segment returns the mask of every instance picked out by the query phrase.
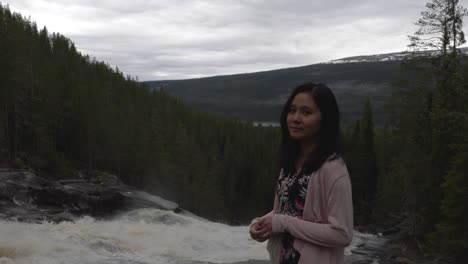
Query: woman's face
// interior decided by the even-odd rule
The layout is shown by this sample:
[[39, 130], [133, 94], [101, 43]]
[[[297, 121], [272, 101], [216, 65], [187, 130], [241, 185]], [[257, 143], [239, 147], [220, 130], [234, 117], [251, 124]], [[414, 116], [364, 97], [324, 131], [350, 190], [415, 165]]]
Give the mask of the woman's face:
[[287, 125], [290, 136], [294, 139], [301, 141], [316, 141], [320, 128], [321, 117], [321, 113], [312, 96], [308, 93], [298, 93], [294, 98], [291, 104], [287, 117]]

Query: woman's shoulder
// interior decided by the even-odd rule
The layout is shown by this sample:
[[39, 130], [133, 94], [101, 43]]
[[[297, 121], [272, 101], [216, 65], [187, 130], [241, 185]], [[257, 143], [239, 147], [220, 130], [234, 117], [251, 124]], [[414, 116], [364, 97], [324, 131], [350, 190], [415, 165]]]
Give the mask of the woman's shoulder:
[[334, 153], [324, 162], [320, 169], [320, 172], [324, 174], [326, 176], [325, 178], [329, 181], [334, 181], [341, 177], [345, 177], [349, 175], [346, 164], [343, 158], [339, 155], [335, 153]]

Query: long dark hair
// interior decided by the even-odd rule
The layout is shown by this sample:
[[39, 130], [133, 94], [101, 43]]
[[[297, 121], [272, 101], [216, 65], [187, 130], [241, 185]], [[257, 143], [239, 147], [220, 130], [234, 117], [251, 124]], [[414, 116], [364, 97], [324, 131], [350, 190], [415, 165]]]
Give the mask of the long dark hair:
[[295, 163], [298, 159], [300, 154], [300, 146], [298, 141], [290, 137], [287, 122], [287, 116], [290, 110], [291, 104], [296, 95], [300, 93], [306, 93], [310, 94], [321, 112], [321, 120], [317, 146], [313, 152], [306, 158], [301, 173], [309, 174], [319, 169], [326, 160], [334, 154], [334, 158], [338, 157], [339, 153], [339, 140], [340, 128], [339, 111], [336, 99], [329, 87], [321, 83], [317, 84], [309, 82], [296, 87], [285, 104], [280, 118], [282, 137], [281, 142], [280, 165], [286, 175], [295, 171]]

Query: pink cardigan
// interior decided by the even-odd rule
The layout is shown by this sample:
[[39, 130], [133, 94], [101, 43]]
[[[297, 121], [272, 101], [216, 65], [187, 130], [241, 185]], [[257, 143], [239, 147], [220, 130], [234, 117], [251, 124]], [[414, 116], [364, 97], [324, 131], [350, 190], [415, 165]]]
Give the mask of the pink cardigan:
[[341, 157], [333, 160], [327, 160], [318, 171], [314, 172], [309, 181], [303, 215], [303, 219], [275, 213], [278, 207], [278, 200], [275, 196], [274, 206], [273, 211], [267, 215], [272, 215], [272, 227], [273, 235], [277, 235], [283, 233], [288, 233], [295, 237], [294, 248], [300, 252], [301, 256], [299, 264], [313, 263], [316, 264], [340, 264], [344, 263], [344, 248], [351, 243], [353, 232], [353, 216], [352, 195], [350, 178], [345, 164]]

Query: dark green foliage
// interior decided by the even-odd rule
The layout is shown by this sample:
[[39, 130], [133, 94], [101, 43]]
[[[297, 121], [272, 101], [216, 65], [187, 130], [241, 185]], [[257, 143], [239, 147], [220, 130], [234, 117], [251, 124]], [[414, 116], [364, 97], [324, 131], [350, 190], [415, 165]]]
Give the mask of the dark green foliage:
[[[396, 85], [391, 104], [393, 113], [387, 129], [381, 132], [386, 139], [379, 139], [379, 152], [385, 151], [389, 153], [378, 153], [387, 164], [380, 164], [379, 192], [377, 194], [377, 206], [374, 210], [374, 219], [382, 219], [386, 217], [385, 209], [392, 213], [403, 228], [404, 234], [421, 241], [425, 252], [437, 252], [450, 257], [458, 257], [461, 263], [465, 263], [468, 257], [468, 212], [466, 204], [468, 197], [467, 167], [468, 109], [467, 85], [468, 77], [468, 58], [455, 48], [465, 41], [460, 23], [467, 11], [454, 0], [434, 0], [426, 5], [429, 9], [418, 23], [421, 27], [430, 25], [436, 34], [441, 34], [438, 42], [424, 45], [436, 45], [442, 52], [430, 58], [414, 57], [402, 63], [402, 80]], [[429, 31], [422, 29], [416, 34], [429, 35]], [[399, 194], [402, 199], [397, 202], [389, 200], [397, 198]], [[432, 23], [434, 18], [439, 23]]]
[[465, 203], [468, 199], [468, 135], [468, 58], [461, 55], [451, 57], [417, 58], [403, 62], [402, 76], [408, 76], [395, 85], [395, 89], [389, 109], [392, 111], [387, 127], [374, 129], [369, 101], [365, 106], [362, 117], [344, 131], [345, 151], [353, 185], [353, 199], [355, 210], [355, 221], [358, 226], [371, 224], [389, 228], [396, 225], [402, 228], [402, 234], [420, 242], [425, 253], [442, 254], [446, 256], [459, 258], [462, 264], [468, 258], [466, 254], [468, 247], [468, 208]]
[[450, 80], [441, 83], [439, 90], [440, 95], [435, 101], [435, 106], [430, 116], [433, 122], [433, 136], [434, 140], [432, 153], [434, 162], [439, 167], [434, 171], [439, 174], [442, 198], [439, 204], [441, 212], [435, 230], [431, 233], [430, 240], [433, 247], [444, 253], [452, 254], [466, 260], [468, 249], [468, 209], [466, 203], [468, 199], [468, 110], [468, 100], [467, 93], [468, 69], [466, 60], [453, 53], [445, 63], [449, 64], [444, 73], [442, 80]]
[[0, 162], [20, 160], [49, 177], [77, 177], [77, 170], [104, 170], [118, 175], [124, 182], [139, 187], [180, 203], [181, 207], [212, 219], [234, 222], [247, 222], [254, 216], [271, 209], [274, 187], [278, 172], [277, 163], [279, 132], [277, 128], [262, 128], [194, 110], [164, 92], [153, 91], [106, 64], [79, 53], [72, 42], [60, 34], [49, 34], [46, 28], [38, 30], [34, 23], [0, 5]]
[[375, 145], [374, 127], [370, 100], [368, 98], [365, 104], [362, 118], [356, 121], [354, 126], [350, 131], [345, 144], [346, 155], [350, 172], [353, 188], [353, 199], [355, 215], [355, 224], [360, 225], [370, 224], [370, 213], [372, 210], [377, 189], [377, 181], [378, 177], [377, 164], [377, 159]]
[[457, 121], [462, 122], [464, 136], [458, 138], [455, 147], [457, 148], [456, 153], [453, 158], [448, 171], [445, 176], [445, 180], [442, 186], [445, 195], [441, 202], [442, 218], [437, 225], [435, 230], [431, 235], [431, 241], [433, 245], [443, 252], [448, 253], [461, 258], [468, 259], [468, 209], [466, 201], [468, 201], [468, 178], [467, 174], [468, 170], [468, 142], [467, 138], [468, 128], [468, 119], [466, 113], [465, 115], [456, 117]]
[[[400, 187], [400, 203], [393, 203], [401, 208], [392, 208], [391, 211], [399, 211], [404, 213], [406, 230], [411, 235], [421, 234], [431, 231], [438, 214], [437, 204], [440, 200], [441, 191], [433, 174], [431, 161], [432, 143], [432, 122], [429, 117], [432, 109], [432, 95], [435, 85], [432, 68], [432, 62], [426, 58], [416, 58], [403, 62], [402, 74], [405, 78], [396, 84], [392, 103], [393, 115], [390, 123], [391, 129], [386, 133], [388, 138], [388, 150], [391, 155], [384, 154], [387, 165], [380, 165], [388, 167], [383, 170], [381, 182], [393, 182], [393, 185], [381, 185], [381, 192], [392, 192], [391, 187]], [[380, 202], [384, 204], [390, 202], [381, 197]]]
[[[375, 151], [378, 165], [376, 170], [367, 153], [371, 153], [370, 145], [363, 144], [363, 139], [372, 138], [371, 134], [366, 132], [373, 123], [364, 120], [373, 120], [365, 115], [346, 131], [346, 152], [353, 182], [353, 196], [355, 207], [355, 218], [357, 224], [377, 223], [385, 227], [397, 225], [402, 228], [402, 236], [407, 241], [419, 241], [418, 247], [426, 254], [438, 254], [457, 259], [459, 263], [465, 263], [468, 259], [468, 87], [468, 58], [455, 48], [465, 41], [461, 27], [461, 20], [467, 11], [455, 0], [435, 0], [427, 4], [429, 11], [423, 12], [423, 18], [417, 23], [422, 27], [431, 27], [420, 29], [411, 41], [419, 41], [423, 35], [440, 34], [436, 42], [424, 43], [412, 43], [414, 47], [425, 48], [437, 46], [441, 52], [431, 57], [424, 57], [417, 53], [402, 62], [400, 80], [395, 83], [393, 94], [389, 104], [390, 118], [386, 126], [375, 130]], [[369, 171], [376, 171], [377, 189], [374, 198], [366, 185], [369, 181]]]

